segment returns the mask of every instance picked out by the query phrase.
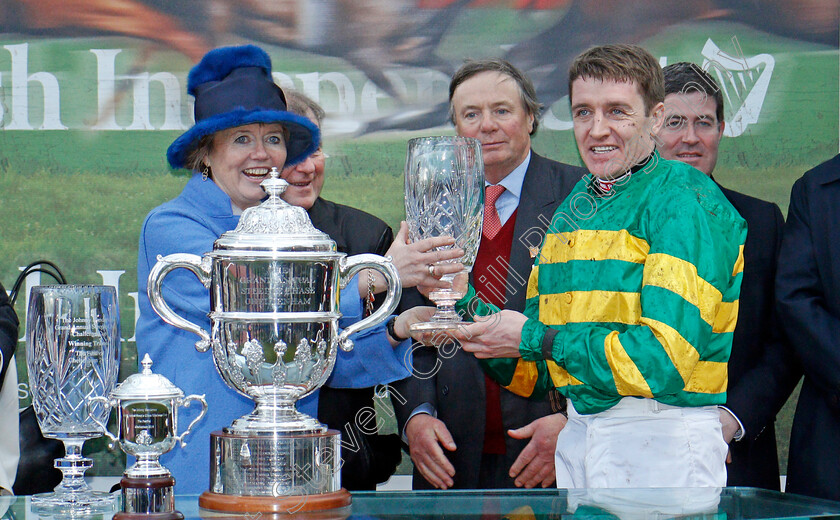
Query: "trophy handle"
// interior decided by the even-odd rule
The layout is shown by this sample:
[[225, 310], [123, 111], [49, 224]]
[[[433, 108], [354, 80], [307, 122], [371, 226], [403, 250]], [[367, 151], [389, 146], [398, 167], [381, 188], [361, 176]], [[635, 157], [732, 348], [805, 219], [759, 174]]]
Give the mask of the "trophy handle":
[[89, 417], [112, 442], [109, 446], [109, 448], [113, 448], [114, 443], [119, 443], [119, 437], [112, 434], [107, 428], [107, 426], [94, 417], [90, 409], [91, 405], [100, 402], [105, 406], [107, 412], [106, 419], [110, 414], [110, 410], [113, 405], [112, 401], [106, 397], [102, 396], [89, 397], [87, 405]]
[[201, 327], [175, 313], [163, 298], [161, 285], [165, 276], [171, 271], [177, 268], [186, 268], [193, 272], [199, 279], [203, 285], [209, 289], [211, 282], [211, 261], [209, 257], [203, 258], [193, 254], [179, 253], [165, 256], [157, 255], [157, 262], [149, 274], [147, 292], [152, 307], [163, 320], [169, 324], [195, 334], [202, 338], [194, 344], [199, 352], [206, 352], [210, 346], [210, 335]]
[[199, 395], [194, 394], [186, 397], [179, 403], [182, 406], [188, 407], [194, 401], [199, 401], [202, 405], [202, 409], [198, 416], [190, 423], [186, 430], [175, 438], [175, 442], [180, 442], [182, 448], [188, 444], [183, 440], [191, 431], [191, 430], [205, 415], [207, 411], [207, 403], [205, 399], [205, 394]]
[[341, 349], [349, 352], [353, 347], [353, 342], [348, 337], [355, 333], [379, 324], [389, 317], [397, 307], [401, 294], [401, 285], [398, 272], [392, 263], [390, 258], [372, 254], [361, 254], [342, 258], [339, 260], [340, 286], [345, 287], [352, 277], [362, 269], [373, 269], [383, 274], [388, 282], [388, 287], [385, 301], [382, 306], [366, 318], [349, 326], [342, 331], [336, 339]]

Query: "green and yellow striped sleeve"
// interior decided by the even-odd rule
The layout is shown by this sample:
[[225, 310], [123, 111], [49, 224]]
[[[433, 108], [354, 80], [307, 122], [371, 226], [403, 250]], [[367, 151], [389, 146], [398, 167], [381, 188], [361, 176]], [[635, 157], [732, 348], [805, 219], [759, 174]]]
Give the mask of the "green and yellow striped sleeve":
[[[554, 386], [549, 377], [549, 372], [545, 362], [531, 362], [520, 359], [506, 358], [478, 360], [486, 373], [503, 387], [516, 394], [526, 397], [542, 398]], [[456, 309], [464, 319], [472, 321], [475, 316], [484, 316], [501, 311], [497, 306], [482, 301], [477, 295], [474, 287], [470, 285], [466, 294], [456, 305]], [[536, 320], [528, 320], [529, 323]]]

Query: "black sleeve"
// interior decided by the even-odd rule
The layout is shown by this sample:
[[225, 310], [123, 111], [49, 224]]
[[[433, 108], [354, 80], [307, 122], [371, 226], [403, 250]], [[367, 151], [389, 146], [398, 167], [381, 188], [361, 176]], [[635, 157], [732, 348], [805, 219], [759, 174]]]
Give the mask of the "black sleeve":
[[412, 347], [412, 373], [408, 378], [388, 384], [391, 388], [391, 400], [397, 420], [398, 433], [402, 436], [406, 424], [411, 415], [418, 406], [427, 403], [437, 410], [436, 390], [437, 386], [436, 378], [440, 368], [437, 348], [423, 346], [416, 342]]
[[[809, 381], [820, 388], [824, 395], [824, 401], [833, 405], [836, 410], [840, 410], [840, 351], [837, 344], [837, 332], [840, 328], [840, 317], [834, 314], [830, 306], [816, 256], [815, 241], [830, 239], [819, 233], [812, 234], [811, 215], [822, 215], [827, 219], [831, 213], [825, 206], [810, 209], [809, 191], [805, 178], [801, 178], [793, 185], [787, 219], [784, 230], [776, 276], [776, 288], [777, 306], [780, 321]], [[824, 222], [820, 230], [830, 229]]]
[[0, 283], [0, 388], [2, 388], [2, 384], [5, 379], [6, 372], [17, 345], [18, 339], [18, 329], [19, 323], [18, 318], [11, 304], [6, 291], [4, 287]]
[[394, 239], [394, 235], [392, 229], [388, 226], [384, 226], [376, 247], [376, 249], [372, 252], [381, 256], [385, 256], [392, 243]]
[[[734, 387], [728, 390], [727, 405], [743, 424], [749, 437], [754, 439], [762, 433], [766, 425], [773, 423], [777, 414], [785, 403], [801, 377], [802, 369], [790, 344], [781, 329], [780, 322], [775, 311], [775, 305], [770, 305], [765, 321], [762, 325], [764, 335], [761, 356], [756, 365], [744, 374]], [[772, 205], [772, 214], [764, 219], [768, 226], [767, 241], [763, 246], [771, 250], [775, 259], [770, 270], [765, 275], [768, 279], [763, 281], [764, 285], [769, 287], [768, 299], [775, 302], [774, 280], [775, 280], [784, 221], [778, 206]]]
[[[402, 291], [402, 296], [399, 304], [394, 314], [399, 314], [406, 310], [416, 306], [433, 305], [430, 301], [423, 297], [416, 288], [404, 288]], [[392, 230], [389, 226], [385, 226], [378, 242], [377, 248], [374, 252], [384, 257], [394, 240], [394, 235]], [[377, 307], [384, 297], [380, 294], [377, 298]]]

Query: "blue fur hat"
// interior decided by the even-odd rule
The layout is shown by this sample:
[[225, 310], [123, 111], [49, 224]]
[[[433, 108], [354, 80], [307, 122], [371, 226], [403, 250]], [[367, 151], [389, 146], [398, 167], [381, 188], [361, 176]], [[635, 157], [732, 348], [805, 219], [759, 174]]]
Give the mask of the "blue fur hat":
[[201, 138], [221, 130], [254, 123], [280, 123], [289, 131], [286, 166], [301, 162], [319, 147], [320, 135], [318, 128], [307, 118], [288, 112], [284, 93], [271, 78], [271, 61], [266, 52], [254, 45], [216, 48], [207, 53], [198, 64], [191, 69], [188, 78], [188, 93], [195, 98], [195, 125], [175, 140], [166, 151], [169, 164], [174, 168], [185, 168], [188, 155], [198, 146]]

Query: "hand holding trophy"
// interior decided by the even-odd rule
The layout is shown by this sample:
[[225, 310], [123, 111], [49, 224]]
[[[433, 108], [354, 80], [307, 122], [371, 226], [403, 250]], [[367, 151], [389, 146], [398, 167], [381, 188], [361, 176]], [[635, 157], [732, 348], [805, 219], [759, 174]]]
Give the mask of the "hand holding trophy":
[[464, 294], [463, 284], [451, 284], [458, 277], [463, 278], [471, 270], [477, 254], [481, 236], [484, 199], [484, 168], [480, 142], [474, 138], [440, 136], [416, 138], [409, 141], [405, 172], [405, 205], [410, 239], [414, 241], [441, 236], [452, 236], [455, 240], [454, 245], [447, 247], [457, 247], [464, 250], [463, 257], [450, 261], [463, 263], [464, 271], [444, 275], [441, 280], [450, 282], [450, 288], [433, 290], [428, 296], [437, 306], [437, 311], [428, 322], [415, 323], [409, 328], [413, 332], [431, 332], [451, 330], [461, 325], [461, 318], [455, 310], [454, 305]]

